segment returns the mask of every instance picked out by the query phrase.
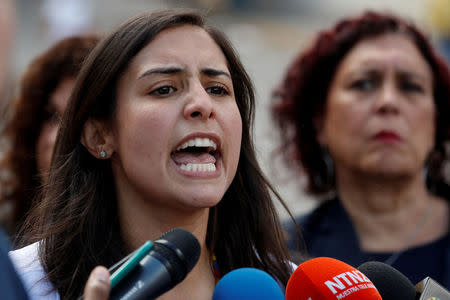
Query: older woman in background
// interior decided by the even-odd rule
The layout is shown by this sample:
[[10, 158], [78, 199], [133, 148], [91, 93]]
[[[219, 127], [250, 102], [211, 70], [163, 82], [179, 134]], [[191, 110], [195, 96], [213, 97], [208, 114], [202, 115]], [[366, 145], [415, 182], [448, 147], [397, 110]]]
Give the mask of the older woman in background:
[[[302, 52], [289, 67], [283, 81], [275, 93], [277, 101], [273, 108], [273, 114], [281, 130], [284, 154], [290, 165], [295, 161], [307, 178], [307, 192], [327, 198], [312, 213], [296, 218], [302, 229], [304, 240], [310, 255], [334, 257], [355, 266], [372, 259], [388, 263], [407, 275], [414, 283], [429, 275], [450, 288], [449, 189], [445, 177], [446, 145], [450, 138], [450, 75], [444, 61], [433, 49], [430, 43], [413, 24], [392, 15], [369, 12], [357, 17], [342, 20], [330, 29], [320, 32], [311, 47]], [[289, 225], [290, 240], [289, 245], [292, 252], [297, 249], [298, 233]]]

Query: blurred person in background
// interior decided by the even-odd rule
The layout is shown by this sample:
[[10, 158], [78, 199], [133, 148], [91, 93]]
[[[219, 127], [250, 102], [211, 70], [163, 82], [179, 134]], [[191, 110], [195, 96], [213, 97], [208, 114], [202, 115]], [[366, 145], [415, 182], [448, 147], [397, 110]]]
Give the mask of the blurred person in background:
[[292, 270], [277, 213], [269, 191], [275, 192], [263, 175], [256, 160], [251, 129], [254, 115], [255, 102], [252, 84], [240, 60], [227, 39], [222, 33], [206, 24], [202, 15], [190, 10], [167, 10], [144, 13], [129, 20], [108, 34], [90, 54], [80, 73], [68, 107], [62, 121], [43, 198], [32, 212], [27, 222], [29, 230], [23, 241], [27, 246], [10, 253], [31, 296], [74, 299], [79, 295], [90, 272], [96, 265], [111, 266], [148, 240], [153, 240], [172, 228], [183, 228], [193, 233], [202, 246], [199, 261], [183, 281], [158, 299], [201, 299], [211, 299], [216, 282], [225, 274], [236, 268], [252, 267], [264, 270], [285, 286]]
[[0, 36], [1, 40], [0, 49], [0, 96], [2, 99], [0, 106], [2, 107], [5, 105], [7, 92], [9, 89], [8, 84], [11, 80], [8, 78], [10, 67], [10, 57], [9, 55], [12, 49], [13, 41], [13, 37], [15, 29], [15, 8], [11, 1], [7, 0], [2, 0], [1, 3], [2, 9], [0, 12]]
[[[1, 228], [0, 230], [0, 281], [1, 299], [8, 300], [27, 300], [29, 298], [13, 266], [8, 257], [9, 243]], [[7, 65], [9, 48], [12, 43], [12, 34], [14, 26], [15, 12], [13, 2], [8, 0], [0, 0], [0, 66], [1, 70], [0, 74], [4, 75], [8, 73]], [[84, 290], [84, 300], [93, 300], [108, 299], [110, 286], [109, 279], [109, 274], [106, 268], [99, 266], [92, 271], [86, 284]], [[5, 78], [1, 76], [2, 84]]]
[[432, 30], [436, 32], [436, 41], [438, 49], [446, 59], [448, 64], [450, 61], [450, 1], [446, 0], [429, 0], [429, 14], [428, 14], [430, 21]]
[[3, 136], [11, 143], [3, 157], [0, 165], [2, 169], [0, 206], [3, 210], [2, 224], [12, 236], [17, 232], [39, 192], [39, 188], [43, 184], [48, 173], [60, 120], [63, 114], [74, 86], [76, 77], [86, 57], [100, 39], [94, 35], [83, 35], [70, 37], [59, 41], [31, 62], [21, 79], [18, 96], [12, 102], [12, 116], [4, 128]]
[[[336, 258], [357, 267], [365, 261], [376, 260], [390, 264], [416, 283], [428, 275], [450, 288], [449, 188], [445, 176], [447, 155], [446, 146], [450, 138], [450, 75], [445, 62], [434, 50], [425, 36], [412, 23], [392, 15], [368, 12], [357, 17], [340, 20], [335, 26], [319, 33], [310, 47], [300, 53], [288, 68], [283, 81], [274, 92], [273, 116], [279, 126], [282, 142], [281, 150], [289, 166], [295, 165], [307, 179], [306, 191], [325, 200], [313, 211], [297, 218], [309, 255], [314, 257], [323, 256]], [[303, 239], [296, 231], [294, 225], [287, 225], [289, 248], [294, 253], [298, 248], [297, 243]]]
[[[15, 11], [12, 1], [6, 0], [0, 0], [0, 98], [4, 102], [4, 97], [3, 99], [6, 78], [4, 77], [8, 72], [9, 51], [12, 44], [15, 18]], [[8, 258], [9, 244], [6, 237], [0, 228], [0, 289], [2, 292], [2, 299], [11, 300], [26, 300], [28, 297], [22, 285], [20, 280], [15, 271], [13, 266]]]

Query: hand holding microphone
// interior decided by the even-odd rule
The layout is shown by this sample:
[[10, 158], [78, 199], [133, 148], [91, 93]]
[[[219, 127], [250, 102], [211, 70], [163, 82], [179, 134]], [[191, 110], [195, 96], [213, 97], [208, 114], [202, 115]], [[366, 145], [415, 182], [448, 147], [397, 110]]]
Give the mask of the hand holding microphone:
[[[183, 280], [196, 264], [200, 255], [200, 246], [197, 240], [193, 234], [183, 229], [176, 228], [167, 232], [153, 242], [147, 242], [136, 251], [123, 259], [109, 270], [101, 266], [96, 267], [91, 273], [84, 290], [84, 300], [106, 300], [111, 292], [111, 299], [153, 299], [168, 291]], [[113, 272], [113, 270], [121, 272], [115, 272], [109, 277], [109, 271]]]
[[91, 273], [85, 287], [83, 299], [86, 300], [105, 300], [109, 299], [110, 291], [110, 282], [109, 278], [110, 274], [106, 268], [102, 266], [97, 266]]
[[152, 249], [149, 254], [145, 256], [126, 278], [125, 278], [112, 289], [111, 295], [111, 299], [153, 299], [166, 292], [182, 281], [195, 265], [199, 258], [201, 249], [199, 243], [193, 234], [185, 230], [177, 228], [167, 232], [155, 241]]

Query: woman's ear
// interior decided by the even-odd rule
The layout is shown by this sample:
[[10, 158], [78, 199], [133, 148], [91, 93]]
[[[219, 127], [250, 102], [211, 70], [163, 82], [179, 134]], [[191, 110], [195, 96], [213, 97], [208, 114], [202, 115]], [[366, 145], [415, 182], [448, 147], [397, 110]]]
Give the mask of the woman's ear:
[[103, 121], [92, 119], [88, 119], [84, 125], [81, 137], [81, 142], [88, 151], [95, 157], [99, 159], [106, 159], [111, 157], [115, 150], [114, 143], [114, 137], [111, 129], [108, 125], [107, 121]]

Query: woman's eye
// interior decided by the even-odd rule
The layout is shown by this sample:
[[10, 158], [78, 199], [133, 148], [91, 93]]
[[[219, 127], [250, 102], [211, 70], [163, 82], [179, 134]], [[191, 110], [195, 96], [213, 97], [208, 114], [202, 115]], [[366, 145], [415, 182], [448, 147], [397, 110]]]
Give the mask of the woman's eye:
[[359, 79], [361, 80], [357, 80], [351, 84], [351, 86], [354, 90], [355, 89], [362, 91], [369, 91], [375, 88], [375, 83], [373, 80], [365, 79]]
[[218, 96], [229, 95], [228, 90], [221, 86], [215, 86], [213, 87], [207, 88], [206, 91], [211, 94], [213, 94]]
[[168, 95], [175, 92], [176, 90], [177, 89], [171, 86], [162, 86], [152, 91], [150, 94], [154, 94], [162, 96]]
[[424, 90], [421, 85], [417, 84], [413, 82], [403, 82], [400, 84], [400, 88], [404, 91], [409, 92], [423, 92]]

